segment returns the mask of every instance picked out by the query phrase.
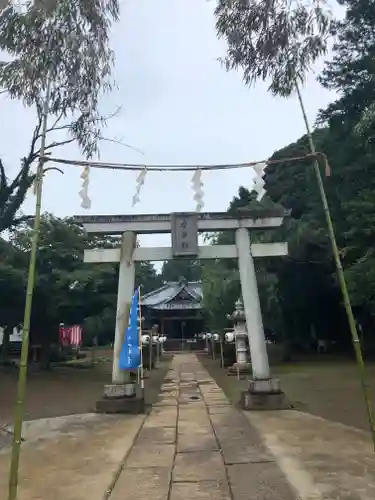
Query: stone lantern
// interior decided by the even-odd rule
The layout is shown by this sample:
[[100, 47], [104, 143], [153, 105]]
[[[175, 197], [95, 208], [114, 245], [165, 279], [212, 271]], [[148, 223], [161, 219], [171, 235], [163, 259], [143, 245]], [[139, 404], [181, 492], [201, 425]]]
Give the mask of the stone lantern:
[[228, 370], [229, 373], [251, 373], [251, 363], [248, 362], [247, 343], [248, 334], [247, 333], [245, 312], [242, 299], [240, 297], [235, 304], [235, 310], [232, 315], [228, 315], [228, 319], [232, 320], [234, 324], [234, 331], [235, 343], [237, 358], [237, 362], [232, 365]]

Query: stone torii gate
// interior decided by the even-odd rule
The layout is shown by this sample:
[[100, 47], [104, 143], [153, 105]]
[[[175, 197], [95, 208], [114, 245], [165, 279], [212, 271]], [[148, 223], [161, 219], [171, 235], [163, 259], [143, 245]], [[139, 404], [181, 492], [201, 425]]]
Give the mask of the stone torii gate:
[[[97, 404], [97, 410], [107, 412], [140, 412], [143, 408], [143, 402], [136, 397], [135, 384], [131, 382], [129, 372], [120, 370], [118, 362], [128, 320], [131, 301], [135, 285], [135, 263], [139, 261], [163, 261], [176, 258], [217, 259], [227, 258], [238, 259], [240, 277], [250, 350], [253, 378], [250, 382], [249, 388], [243, 395], [242, 401], [245, 408], [279, 408], [285, 405], [284, 396], [280, 389], [279, 381], [271, 378], [264, 333], [253, 258], [280, 256], [287, 256], [287, 243], [251, 243], [250, 231], [280, 227], [287, 212], [276, 210], [240, 212], [234, 217], [226, 213], [181, 213], [148, 215], [80, 216], [74, 217], [75, 222], [82, 224], [87, 233], [100, 234], [122, 234], [121, 248], [112, 249], [97, 249], [85, 250], [84, 263], [100, 263], [119, 262], [119, 273], [117, 307], [112, 378], [112, 384], [105, 387], [104, 397]], [[221, 231], [235, 231], [235, 245], [198, 246], [198, 233], [218, 232]], [[137, 234], [154, 234], [157, 233], [172, 233], [172, 247], [136, 247]]]

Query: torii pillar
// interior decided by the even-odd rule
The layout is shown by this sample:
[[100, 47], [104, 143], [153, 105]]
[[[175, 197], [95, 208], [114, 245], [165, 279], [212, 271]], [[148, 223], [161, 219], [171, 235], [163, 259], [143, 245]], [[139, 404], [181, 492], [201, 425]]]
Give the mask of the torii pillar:
[[246, 409], [284, 409], [290, 406], [280, 388], [280, 380], [275, 378], [271, 377], [266, 343], [265, 338], [255, 270], [250, 240], [249, 231], [245, 228], [238, 228], [235, 234], [242, 293], [248, 334], [253, 378], [249, 382], [249, 386], [248, 390], [242, 393], [242, 406]]
[[135, 263], [133, 259], [133, 253], [136, 246], [136, 234], [130, 231], [123, 233], [119, 258], [120, 263], [119, 270], [116, 321], [115, 334], [113, 350], [112, 383], [105, 386], [104, 391], [104, 396], [96, 402], [96, 411], [103, 413], [141, 413], [144, 409], [144, 400], [136, 395], [136, 384], [131, 379], [130, 371], [121, 370], [119, 366], [120, 353], [124, 342], [125, 332], [129, 322], [129, 317], [132, 298], [135, 286]]

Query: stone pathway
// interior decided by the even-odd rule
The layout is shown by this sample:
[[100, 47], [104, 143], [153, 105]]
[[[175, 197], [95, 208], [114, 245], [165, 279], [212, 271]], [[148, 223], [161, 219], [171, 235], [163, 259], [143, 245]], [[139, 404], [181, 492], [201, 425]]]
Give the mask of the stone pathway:
[[170, 370], [167, 374], [159, 396], [159, 401], [146, 419], [130, 452], [127, 457], [122, 471], [109, 498], [114, 500], [186, 500], [297, 500], [275, 461], [262, 443], [256, 430], [241, 413], [230, 404], [219, 387], [208, 374], [194, 354], [181, 354], [175, 356]]

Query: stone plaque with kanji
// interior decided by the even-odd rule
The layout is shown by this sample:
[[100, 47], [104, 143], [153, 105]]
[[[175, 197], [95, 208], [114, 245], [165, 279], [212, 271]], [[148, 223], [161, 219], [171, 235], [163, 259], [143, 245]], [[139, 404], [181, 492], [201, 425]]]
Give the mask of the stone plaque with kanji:
[[196, 213], [176, 213], [171, 215], [171, 223], [172, 249], [173, 257], [196, 257], [198, 254], [198, 217]]

